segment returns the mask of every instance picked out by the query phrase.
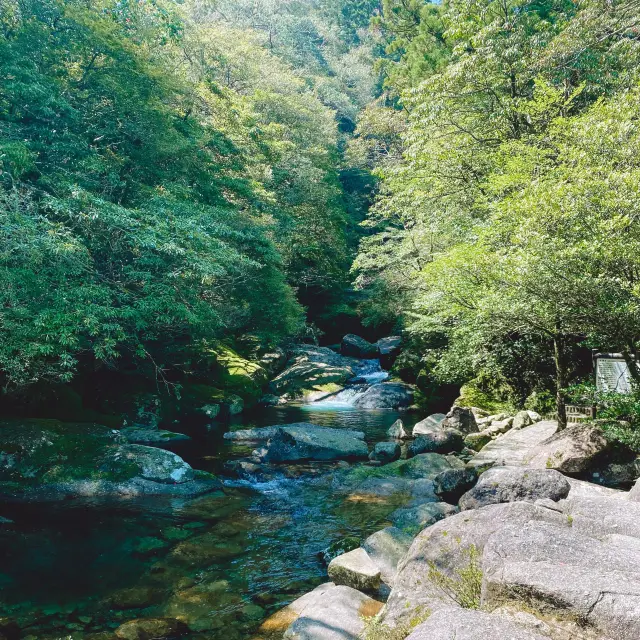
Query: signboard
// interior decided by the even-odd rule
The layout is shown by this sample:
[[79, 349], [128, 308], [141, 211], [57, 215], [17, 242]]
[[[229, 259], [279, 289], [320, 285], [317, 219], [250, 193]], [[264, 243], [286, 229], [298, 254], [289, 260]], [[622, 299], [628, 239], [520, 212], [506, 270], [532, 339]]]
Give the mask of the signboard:
[[628, 394], [632, 392], [632, 380], [628, 365], [621, 354], [605, 353], [598, 353], [594, 355], [595, 362], [596, 382], [597, 391], [606, 392], [614, 392]]

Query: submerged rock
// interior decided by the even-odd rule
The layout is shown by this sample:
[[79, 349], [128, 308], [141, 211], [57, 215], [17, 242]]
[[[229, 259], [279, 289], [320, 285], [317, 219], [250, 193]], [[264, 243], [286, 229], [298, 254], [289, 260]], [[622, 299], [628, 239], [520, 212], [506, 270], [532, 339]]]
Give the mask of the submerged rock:
[[358, 548], [344, 554], [340, 555], [331, 561], [328, 567], [328, 576], [336, 585], [345, 585], [364, 592], [374, 593], [379, 589], [381, 582], [381, 573], [378, 567], [372, 560], [365, 549]]
[[168, 446], [174, 443], [188, 441], [192, 439], [188, 436], [180, 433], [157, 429], [150, 429], [142, 427], [134, 426], [120, 429], [120, 434], [124, 436], [130, 444], [136, 444], [161, 447]]
[[369, 456], [370, 460], [377, 461], [383, 464], [387, 464], [399, 459], [401, 454], [401, 448], [398, 443], [390, 442], [380, 442], [375, 445], [374, 449]]
[[325, 549], [317, 554], [323, 561], [327, 565], [334, 559], [341, 555], [349, 552], [360, 547], [360, 539], [352, 536], [347, 536], [330, 544], [326, 549]]
[[414, 387], [405, 383], [389, 382], [384, 382], [370, 386], [354, 403], [354, 407], [362, 409], [405, 409], [413, 404], [414, 391]]
[[378, 357], [378, 349], [377, 345], [371, 343], [366, 340], [365, 339], [353, 334], [349, 334], [343, 337], [340, 350], [342, 355], [345, 356], [360, 359], [374, 359]]
[[159, 640], [177, 637], [183, 635], [187, 630], [186, 626], [181, 623], [177, 620], [170, 618], [147, 618], [128, 621], [115, 630], [116, 637], [122, 640]]
[[554, 470], [532, 469], [520, 467], [498, 467], [487, 471], [482, 474], [475, 486], [461, 497], [459, 505], [461, 510], [475, 509], [492, 504], [521, 501], [529, 501], [533, 502], [539, 499], [549, 499], [553, 501], [557, 501], [567, 497], [571, 488], [569, 482], [561, 474]]
[[333, 460], [367, 458], [369, 449], [364, 441], [364, 433], [343, 429], [335, 429], [309, 424], [301, 423], [294, 425], [287, 425], [278, 428], [268, 442], [265, 448], [256, 451], [255, 456], [264, 462], [276, 463], [295, 462], [307, 460], [326, 461]]

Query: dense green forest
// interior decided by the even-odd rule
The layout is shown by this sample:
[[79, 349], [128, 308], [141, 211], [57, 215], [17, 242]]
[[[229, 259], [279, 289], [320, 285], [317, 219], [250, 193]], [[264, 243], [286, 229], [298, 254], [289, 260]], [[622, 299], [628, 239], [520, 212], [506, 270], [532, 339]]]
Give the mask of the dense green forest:
[[184, 0], [1, 0], [0, 47], [0, 382], [5, 392], [76, 380], [86, 372], [135, 371], [170, 385], [208, 373], [222, 345], [248, 356], [291, 340], [334, 342], [337, 330], [358, 327], [375, 338], [392, 329], [404, 332], [406, 346], [395, 373], [429, 393], [460, 384], [467, 403], [487, 407], [507, 405], [563, 414], [569, 386], [589, 375], [591, 349], [618, 351], [631, 361], [640, 345], [639, 119], [640, 4], [635, 0], [448, 0], [439, 4], [415, 0]]

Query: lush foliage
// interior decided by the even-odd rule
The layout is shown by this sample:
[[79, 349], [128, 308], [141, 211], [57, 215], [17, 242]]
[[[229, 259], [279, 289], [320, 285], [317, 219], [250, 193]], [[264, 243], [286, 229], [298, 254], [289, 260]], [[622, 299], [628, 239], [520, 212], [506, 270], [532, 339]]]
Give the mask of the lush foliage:
[[[295, 293], [305, 289], [324, 291], [344, 282], [348, 264], [348, 199], [340, 179], [340, 121], [354, 117], [373, 92], [366, 51], [352, 31], [348, 42], [336, 34], [331, 52], [317, 37], [317, 60], [295, 60], [296, 40], [307, 36], [302, 21], [311, 19], [305, 3], [263, 3], [267, 22], [282, 27], [282, 51], [271, 48], [256, 25], [216, 18], [217, 3], [175, 3], [168, 0], [4, 0], [0, 5], [0, 227], [0, 380], [6, 388], [41, 380], [68, 381], [82, 367], [142, 368], [161, 376], [193, 372], [218, 343], [248, 335], [267, 345], [302, 331], [304, 315]], [[322, 22], [315, 11], [315, 28], [343, 30], [346, 19]]]
[[373, 233], [365, 239], [355, 266], [360, 286], [374, 292], [369, 312], [372, 321], [399, 314], [405, 327], [435, 345], [426, 352], [433, 377], [444, 381], [495, 380], [494, 392], [518, 407], [553, 388], [560, 420], [564, 419], [564, 397], [571, 378], [582, 373], [588, 346], [634, 355], [640, 342], [638, 199], [638, 120], [640, 101], [636, 72], [640, 52], [639, 17], [635, 3], [496, 1], [451, 0], [437, 7], [423, 3], [386, 3], [381, 25], [390, 38], [387, 84], [397, 92], [408, 115], [408, 127], [400, 133], [402, 158], [380, 163], [381, 195], [367, 222]]

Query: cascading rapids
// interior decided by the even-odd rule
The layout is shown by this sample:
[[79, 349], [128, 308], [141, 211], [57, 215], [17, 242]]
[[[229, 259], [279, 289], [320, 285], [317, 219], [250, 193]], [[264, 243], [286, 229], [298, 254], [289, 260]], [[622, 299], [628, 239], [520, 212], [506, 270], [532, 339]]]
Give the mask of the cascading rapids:
[[316, 407], [325, 409], [334, 408], [345, 408], [352, 407], [357, 399], [365, 393], [370, 386], [385, 381], [389, 376], [389, 372], [382, 369], [379, 360], [375, 359], [369, 360], [359, 360], [354, 372], [355, 376], [347, 385], [344, 389], [315, 402], [309, 403], [308, 407]]

